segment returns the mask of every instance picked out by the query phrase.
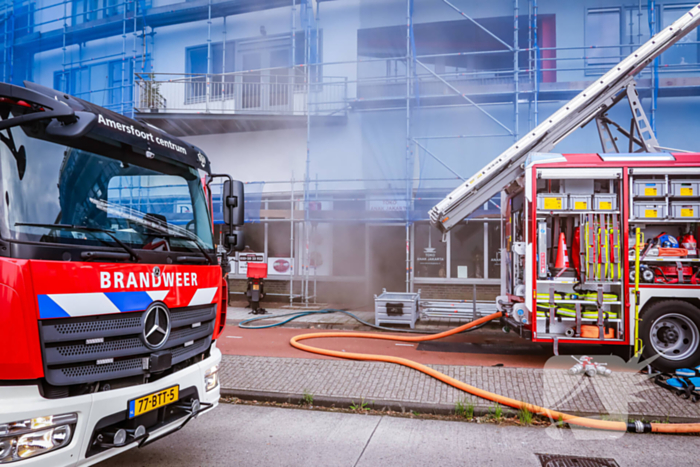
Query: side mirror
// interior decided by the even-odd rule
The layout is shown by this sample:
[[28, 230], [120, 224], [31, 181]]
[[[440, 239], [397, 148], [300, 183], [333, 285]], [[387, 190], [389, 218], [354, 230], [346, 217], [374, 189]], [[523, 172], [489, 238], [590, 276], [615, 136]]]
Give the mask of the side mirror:
[[223, 185], [222, 194], [222, 206], [224, 223], [235, 227], [244, 225], [244, 185], [242, 182], [233, 180], [226, 180]]
[[245, 248], [245, 235], [243, 229], [237, 229], [229, 233], [224, 235], [224, 247], [230, 250], [241, 251]]

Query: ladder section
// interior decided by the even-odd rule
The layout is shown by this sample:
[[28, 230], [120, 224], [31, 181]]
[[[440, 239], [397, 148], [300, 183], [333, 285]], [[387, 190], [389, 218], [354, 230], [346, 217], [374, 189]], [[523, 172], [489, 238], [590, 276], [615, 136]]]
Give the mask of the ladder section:
[[[530, 152], [549, 152], [563, 139], [576, 129], [603, 114], [619, 100], [618, 95], [633, 83], [633, 78], [665, 50], [673, 45], [697, 27], [700, 22], [700, 3], [676, 21], [653, 37], [535, 128], [457, 188], [430, 210], [430, 222], [444, 232], [448, 231], [467, 216], [498, 193], [514, 180], [522, 175], [525, 159]], [[650, 143], [655, 142], [651, 128], [639, 128], [642, 141], [649, 143], [644, 145], [647, 152], [653, 152], [659, 150]]]

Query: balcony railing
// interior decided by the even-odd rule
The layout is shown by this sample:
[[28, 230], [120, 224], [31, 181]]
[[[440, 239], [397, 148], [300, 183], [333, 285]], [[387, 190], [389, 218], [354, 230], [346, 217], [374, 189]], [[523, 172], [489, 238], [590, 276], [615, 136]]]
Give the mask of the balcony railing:
[[347, 78], [323, 77], [321, 82], [304, 83], [304, 76], [294, 75], [294, 69], [273, 69], [257, 71], [225, 74], [189, 75], [158, 74], [158, 73], [137, 74], [135, 82], [135, 111], [143, 113], [241, 114], [305, 116], [310, 112], [313, 116], [345, 115], [347, 104]]

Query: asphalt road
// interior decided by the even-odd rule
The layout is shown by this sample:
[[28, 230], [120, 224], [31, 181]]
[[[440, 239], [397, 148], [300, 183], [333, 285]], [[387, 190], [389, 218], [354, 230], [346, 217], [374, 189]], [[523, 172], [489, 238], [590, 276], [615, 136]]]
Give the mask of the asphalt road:
[[[698, 436], [611, 434], [587, 431], [557, 430], [563, 439], [552, 439], [547, 429], [536, 427], [529, 428], [460, 422], [411, 419], [392, 417], [238, 405], [221, 404], [216, 410], [194, 421], [184, 429], [140, 450], [135, 449], [102, 463], [99, 467], [118, 466], [254, 466], [395, 466], [450, 465], [541, 466], [535, 453], [561, 454], [615, 459], [620, 466], [674, 465], [674, 467], [698, 465], [700, 461], [700, 440]], [[598, 439], [582, 439], [592, 435]]]

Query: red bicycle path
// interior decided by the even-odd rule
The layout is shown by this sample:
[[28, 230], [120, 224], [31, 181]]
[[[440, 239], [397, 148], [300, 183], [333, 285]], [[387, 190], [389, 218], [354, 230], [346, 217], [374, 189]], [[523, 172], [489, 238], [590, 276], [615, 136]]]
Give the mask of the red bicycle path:
[[[548, 359], [553, 355], [551, 350], [512, 334], [504, 334], [500, 331], [487, 329], [452, 336], [431, 342], [462, 344], [481, 344], [493, 350], [497, 348], [507, 350], [508, 346], [514, 346], [525, 351], [518, 354], [484, 353], [483, 349], [477, 353], [460, 351], [456, 352], [418, 350], [419, 343], [398, 342], [373, 339], [349, 338], [322, 338], [304, 343], [317, 347], [330, 350], [385, 355], [406, 358], [424, 364], [480, 366], [494, 366], [499, 364], [506, 367], [535, 368], [543, 368]], [[240, 328], [229, 323], [218, 340], [217, 346], [224, 354], [233, 355], [312, 359], [338, 359], [299, 350], [291, 346], [290, 339], [296, 335], [326, 332], [357, 332], [338, 330], [287, 328], [280, 327], [252, 330]], [[381, 333], [391, 335], [407, 335], [396, 333]]]

